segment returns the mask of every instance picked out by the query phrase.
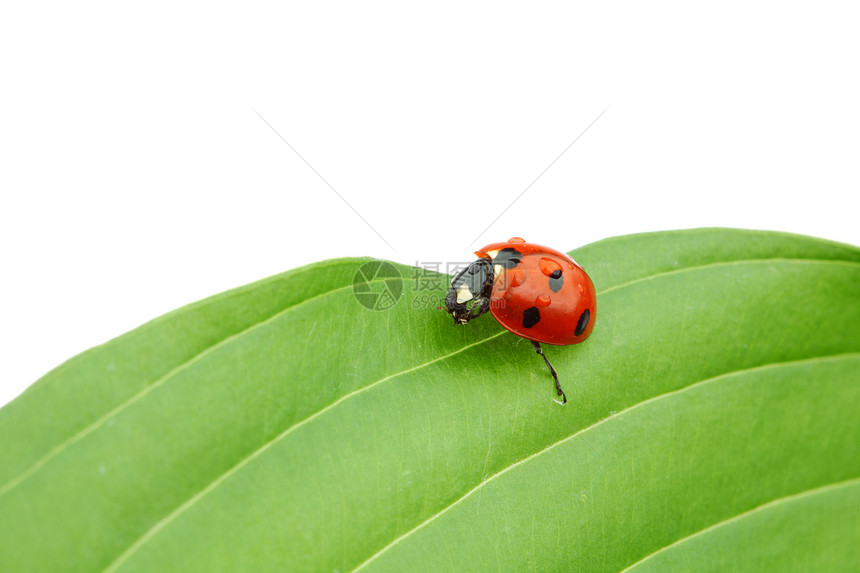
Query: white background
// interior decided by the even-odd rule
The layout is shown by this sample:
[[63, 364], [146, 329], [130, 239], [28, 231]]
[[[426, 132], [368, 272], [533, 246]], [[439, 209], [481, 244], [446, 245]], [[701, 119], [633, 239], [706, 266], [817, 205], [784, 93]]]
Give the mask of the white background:
[[[649, 2], [463, 3], [457, 2], [129, 3], [79, 2], [4, 3], [0, 21], [0, 230], [3, 278], [0, 282], [0, 405], [67, 358], [186, 303], [314, 260], [351, 255], [372, 255], [405, 263], [470, 260], [474, 248], [515, 235], [566, 250], [612, 235], [705, 225], [787, 230], [860, 245], [857, 199], [860, 188], [860, 22], [850, 2]], [[496, 218], [608, 106], [606, 113], [496, 222]], [[372, 227], [367, 226], [257, 114], [271, 124]]]

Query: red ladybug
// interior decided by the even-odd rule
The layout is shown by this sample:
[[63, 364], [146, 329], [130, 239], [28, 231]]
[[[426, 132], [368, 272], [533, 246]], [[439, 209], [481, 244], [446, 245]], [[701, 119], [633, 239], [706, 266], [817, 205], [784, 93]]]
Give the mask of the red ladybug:
[[445, 302], [447, 311], [453, 316], [455, 324], [465, 324], [489, 310], [497, 321], [507, 330], [532, 342], [535, 350], [544, 360], [554, 378], [558, 395], [566, 402], [566, 396], [559, 383], [557, 373], [541, 350], [540, 342], [555, 345], [567, 345], [581, 343], [591, 334], [596, 316], [596, 293], [590, 277], [571, 257], [562, 252], [515, 237], [506, 242], [489, 244], [475, 253], [480, 258], [453, 277]]

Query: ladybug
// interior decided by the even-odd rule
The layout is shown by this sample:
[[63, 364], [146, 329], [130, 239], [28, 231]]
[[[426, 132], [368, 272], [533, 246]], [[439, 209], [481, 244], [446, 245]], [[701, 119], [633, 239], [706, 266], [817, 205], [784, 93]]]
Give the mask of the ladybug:
[[569, 345], [583, 342], [590, 334], [594, 326], [596, 315], [596, 293], [590, 277], [571, 257], [560, 251], [514, 237], [505, 242], [489, 244], [474, 253], [480, 258], [454, 276], [445, 299], [446, 311], [452, 315], [455, 324], [465, 324], [489, 310], [495, 319], [507, 330], [531, 341], [535, 350], [544, 360], [554, 379], [558, 396], [566, 403], [566, 396], [561, 387], [556, 371], [542, 351], [540, 343], [555, 345]]

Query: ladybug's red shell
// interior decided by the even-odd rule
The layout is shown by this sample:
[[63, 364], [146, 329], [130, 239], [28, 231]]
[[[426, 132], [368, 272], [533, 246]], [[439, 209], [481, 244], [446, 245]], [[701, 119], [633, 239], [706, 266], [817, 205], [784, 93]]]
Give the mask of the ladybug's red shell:
[[596, 293], [590, 277], [570, 256], [562, 252], [515, 237], [507, 242], [490, 244], [476, 252], [479, 257], [492, 260], [494, 270], [494, 280], [490, 302], [490, 312], [502, 326], [516, 335], [539, 342], [555, 345], [568, 345], [582, 342], [591, 334], [596, 318]]

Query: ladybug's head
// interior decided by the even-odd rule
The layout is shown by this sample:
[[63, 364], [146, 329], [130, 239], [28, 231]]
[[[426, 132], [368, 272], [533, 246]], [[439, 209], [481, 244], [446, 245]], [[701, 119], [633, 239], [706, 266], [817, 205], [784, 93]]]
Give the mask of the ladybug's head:
[[481, 257], [454, 276], [445, 299], [446, 309], [452, 316], [455, 324], [465, 324], [489, 310], [494, 276], [492, 261]]

